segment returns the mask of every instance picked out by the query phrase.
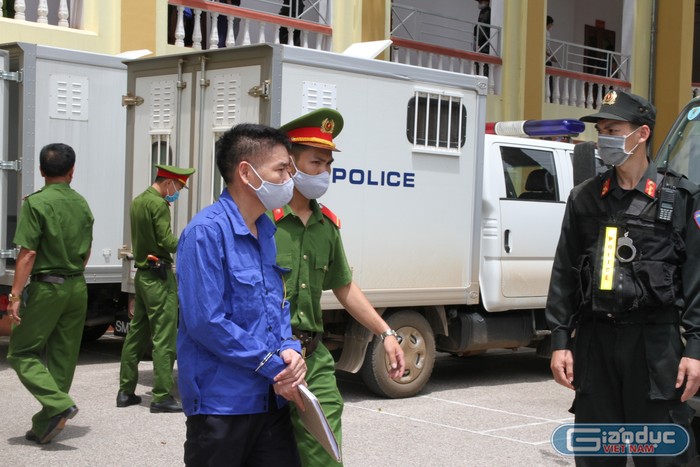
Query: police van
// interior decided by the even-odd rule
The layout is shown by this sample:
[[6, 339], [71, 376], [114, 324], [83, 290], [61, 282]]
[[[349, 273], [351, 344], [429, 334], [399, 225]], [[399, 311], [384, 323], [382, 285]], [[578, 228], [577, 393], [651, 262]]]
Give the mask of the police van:
[[402, 338], [408, 369], [399, 381], [388, 380], [381, 344], [342, 309], [331, 293], [324, 294], [325, 342], [337, 354], [337, 369], [361, 373], [371, 389], [388, 397], [407, 397], [418, 393], [429, 379], [437, 350], [465, 357], [496, 348], [538, 347], [546, 354], [548, 333], [543, 315], [551, 264], [567, 197], [575, 182], [572, 167], [573, 144], [507, 135], [574, 135], [583, 129], [577, 121], [486, 124], [486, 78], [282, 45], [255, 45], [122, 62], [121, 58], [22, 43], [0, 44], [0, 336], [10, 333], [9, 320], [4, 317], [17, 251], [12, 242], [22, 198], [44, 186], [38, 170], [38, 151], [46, 144], [59, 141], [72, 145], [78, 155], [73, 187], [87, 198], [95, 217], [93, 251], [86, 270], [89, 300], [84, 339], [97, 339], [112, 324], [117, 335], [128, 332], [127, 310], [133, 293], [134, 268], [130, 249], [129, 202], [153, 182], [155, 163], [197, 167], [189, 189], [173, 207], [174, 230], [178, 235], [196, 212], [215, 201], [225, 186], [214, 164], [214, 143], [223, 132], [240, 122], [257, 122], [276, 126], [320, 106], [337, 108], [345, 117], [345, 127], [337, 142], [343, 151], [335, 155], [331, 188], [321, 201], [341, 219], [344, 242], [354, 278], [377, 309]]
[[[126, 201], [130, 201], [154, 180], [154, 163], [197, 167], [189, 189], [173, 207], [174, 230], [178, 235], [197, 211], [216, 201], [224, 186], [214, 162], [215, 141], [236, 123], [253, 122], [277, 126], [318, 107], [332, 107], [344, 114], [345, 127], [336, 141], [342, 152], [334, 154], [331, 188], [320, 201], [341, 219], [341, 232], [354, 279], [391, 327], [402, 337], [407, 369], [400, 381], [390, 381], [381, 342], [351, 318], [329, 292], [323, 296], [326, 345], [337, 354], [337, 370], [361, 372], [369, 388], [387, 397], [407, 397], [419, 393], [430, 377], [437, 351], [466, 356], [497, 348], [539, 347], [546, 354], [548, 332], [543, 314], [552, 262], [568, 194], [574, 185], [573, 144], [512, 136], [507, 134], [572, 135], [584, 130], [579, 121], [501, 123], [486, 130], [486, 78], [283, 45], [254, 45], [224, 49], [184, 53], [127, 62], [128, 80], [124, 101], [127, 106]], [[129, 218], [124, 212], [123, 290], [133, 294], [134, 264], [130, 253]]]
[[85, 273], [88, 290], [88, 309], [83, 336], [84, 341], [98, 339], [120, 315], [125, 313], [126, 295], [121, 292], [121, 261], [117, 252], [123, 243], [124, 182], [125, 166], [126, 112], [120, 103], [126, 87], [127, 68], [119, 57], [49, 47], [26, 43], [0, 44], [0, 335], [10, 334], [10, 324], [5, 312], [14, 275], [14, 262], [18, 251], [12, 243], [23, 198], [42, 188], [45, 183], [39, 171], [39, 152], [44, 145], [56, 142], [68, 143], [76, 152], [75, 174], [71, 186], [87, 199], [95, 219], [91, 254]]

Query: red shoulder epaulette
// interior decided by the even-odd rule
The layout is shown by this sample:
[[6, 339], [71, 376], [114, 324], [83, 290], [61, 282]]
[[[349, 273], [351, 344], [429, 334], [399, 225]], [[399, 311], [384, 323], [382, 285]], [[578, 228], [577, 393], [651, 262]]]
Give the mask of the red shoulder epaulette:
[[336, 227], [340, 229], [341, 225], [340, 219], [329, 209], [325, 206], [321, 204], [321, 211]]
[[284, 216], [284, 209], [282, 208], [277, 208], [273, 210], [273, 214], [275, 222], [279, 222]]

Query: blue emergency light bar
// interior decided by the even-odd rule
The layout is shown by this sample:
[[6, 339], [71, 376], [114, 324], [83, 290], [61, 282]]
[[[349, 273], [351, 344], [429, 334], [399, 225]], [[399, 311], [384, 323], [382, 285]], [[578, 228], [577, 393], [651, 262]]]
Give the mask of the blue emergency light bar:
[[486, 124], [486, 133], [504, 136], [515, 136], [520, 137], [531, 136], [535, 137], [548, 136], [576, 136], [585, 130], [585, 125], [582, 121], [574, 119], [558, 119], [556, 120], [533, 120], [515, 121], [493, 122]]

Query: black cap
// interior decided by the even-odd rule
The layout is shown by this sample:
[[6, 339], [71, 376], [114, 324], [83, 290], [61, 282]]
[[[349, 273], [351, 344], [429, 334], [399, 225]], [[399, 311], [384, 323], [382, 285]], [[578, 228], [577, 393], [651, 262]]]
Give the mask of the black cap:
[[595, 114], [590, 115], [580, 118], [581, 121], [594, 123], [602, 119], [625, 121], [635, 124], [642, 125], [646, 125], [653, 130], [655, 122], [655, 117], [656, 111], [653, 105], [645, 99], [637, 95], [631, 94], [621, 91], [617, 91], [611, 90], [605, 95], [599, 112]]

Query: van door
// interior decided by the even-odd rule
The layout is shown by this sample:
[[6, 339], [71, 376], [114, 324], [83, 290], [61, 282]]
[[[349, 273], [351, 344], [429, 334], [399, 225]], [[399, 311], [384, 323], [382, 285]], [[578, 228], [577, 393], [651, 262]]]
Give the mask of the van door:
[[192, 165], [198, 169], [193, 182], [197, 187], [193, 205], [194, 213], [216, 201], [224, 188], [224, 184], [215, 163], [215, 144], [222, 134], [238, 123], [260, 123], [260, 98], [252, 95], [247, 91], [261, 83], [261, 65], [220, 68], [223, 64], [217, 63], [218, 68], [213, 67], [202, 72], [197, 71], [194, 82], [198, 83], [206, 82], [209, 86], [197, 86], [195, 102], [197, 106], [195, 122], [196, 136], [192, 142], [194, 146]]
[[500, 200], [502, 244], [503, 248], [502, 265], [502, 292], [504, 297], [514, 298], [523, 297], [539, 297], [546, 300], [553, 258], [559, 238], [561, 222], [565, 208], [566, 193], [562, 193], [561, 168], [557, 166], [556, 150], [543, 147], [528, 147], [502, 146], [500, 150], [502, 166], [506, 185], [506, 197]]
[[8, 143], [9, 99], [9, 82], [5, 77], [9, 69], [9, 52], [0, 49], [0, 73], [3, 77], [0, 81], [0, 191], [0, 276], [5, 275], [7, 255], [11, 252], [7, 244], [7, 230], [8, 226], [7, 217], [7, 206], [8, 198], [7, 194], [8, 186], [9, 171], [5, 164], [9, 164]]

